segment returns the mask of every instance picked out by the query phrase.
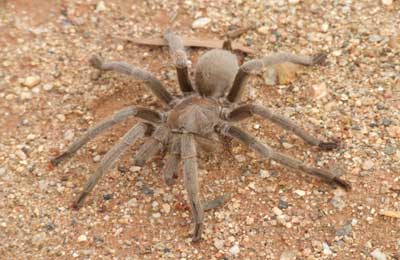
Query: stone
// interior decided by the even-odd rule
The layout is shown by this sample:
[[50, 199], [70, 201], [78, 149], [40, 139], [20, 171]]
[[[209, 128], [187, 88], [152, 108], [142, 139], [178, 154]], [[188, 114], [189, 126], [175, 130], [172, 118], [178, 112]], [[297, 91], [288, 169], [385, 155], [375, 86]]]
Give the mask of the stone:
[[78, 237], [78, 242], [83, 242], [87, 241], [87, 236], [83, 234]]
[[216, 249], [221, 250], [223, 249], [225, 241], [220, 239], [214, 239], [214, 245]]
[[258, 28], [257, 31], [259, 33], [265, 35], [269, 35], [270, 33], [269, 29], [271, 29], [267, 26], [262, 26]]
[[167, 214], [169, 214], [171, 210], [171, 206], [168, 204], [166, 203], [162, 205], [162, 211]]
[[236, 244], [230, 248], [229, 251], [232, 256], [237, 256], [239, 254], [240, 250], [240, 249], [239, 245]]
[[69, 129], [65, 131], [64, 135], [64, 139], [68, 141], [72, 141], [74, 137], [74, 130], [70, 129]]
[[95, 162], [99, 162], [101, 160], [101, 156], [100, 155], [96, 155], [93, 157], [93, 161]]
[[282, 210], [277, 207], [274, 207], [272, 210], [275, 215], [278, 216], [282, 215], [283, 214]]
[[41, 83], [41, 78], [39, 76], [35, 75], [31, 76], [29, 76], [22, 81], [22, 85], [28, 87], [28, 88], [32, 88], [36, 86]]
[[316, 99], [320, 99], [324, 97], [328, 94], [327, 88], [325, 83], [320, 83], [322, 84], [314, 85], [313, 84], [312, 89], [313, 97]]
[[297, 253], [295, 251], [291, 250], [285, 250], [285, 252], [284, 250], [280, 256], [279, 260], [296, 260], [296, 257]]
[[104, 2], [105, 1], [99, 1], [96, 7], [95, 12], [103, 12], [107, 10], [106, 6]]
[[373, 43], [382, 41], [383, 40], [382, 36], [378, 35], [370, 35], [368, 39], [369, 41]]
[[42, 233], [39, 233], [33, 236], [31, 241], [33, 245], [39, 246], [43, 245], [43, 243], [46, 239], [46, 233], [44, 232], [40, 232]]
[[331, 255], [333, 253], [330, 248], [328, 244], [324, 242], [322, 244], [323, 250], [323, 254], [327, 255]]
[[362, 169], [364, 170], [368, 170], [372, 169], [374, 165], [373, 161], [369, 160], [366, 160], [362, 165]]
[[194, 21], [193, 20], [192, 27], [194, 29], [203, 28], [211, 22], [211, 19], [206, 17], [203, 17], [199, 18]]
[[294, 193], [300, 197], [301, 197], [305, 196], [306, 192], [302, 190], [295, 190]]
[[392, 5], [393, 1], [394, 0], [382, 0], [382, 4], [387, 6]]
[[260, 177], [264, 179], [265, 178], [271, 177], [270, 176], [270, 172], [266, 170], [262, 169], [261, 169], [259, 173], [260, 173]]
[[301, 1], [299, 0], [289, 0], [289, 2], [288, 0], [289, 4], [295, 5], [299, 3]]
[[387, 260], [387, 259], [386, 255], [382, 252], [381, 251], [381, 250], [377, 248], [376, 250], [375, 248], [375, 250], [371, 252], [371, 255], [374, 259], [379, 260]]
[[348, 235], [352, 231], [352, 227], [351, 223], [348, 223], [338, 229], [337, 231], [336, 229], [336, 233], [335, 235], [339, 237], [343, 237]]

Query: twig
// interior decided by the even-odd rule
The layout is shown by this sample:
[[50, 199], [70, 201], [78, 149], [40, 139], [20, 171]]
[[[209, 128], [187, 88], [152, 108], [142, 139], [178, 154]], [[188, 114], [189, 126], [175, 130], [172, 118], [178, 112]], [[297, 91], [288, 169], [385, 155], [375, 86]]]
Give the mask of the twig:
[[[206, 40], [194, 38], [181, 37], [183, 38], [183, 43], [185, 46], [192, 47], [215, 48], [222, 48], [224, 41], [222, 40]], [[116, 37], [122, 40], [136, 44], [143, 45], [161, 46], [165, 46], [168, 44], [161, 38], [136, 38], [120, 37]], [[255, 50], [251, 48], [242, 45], [238, 43], [232, 43], [233, 50], [237, 50], [246, 53], [251, 54], [255, 54]]]

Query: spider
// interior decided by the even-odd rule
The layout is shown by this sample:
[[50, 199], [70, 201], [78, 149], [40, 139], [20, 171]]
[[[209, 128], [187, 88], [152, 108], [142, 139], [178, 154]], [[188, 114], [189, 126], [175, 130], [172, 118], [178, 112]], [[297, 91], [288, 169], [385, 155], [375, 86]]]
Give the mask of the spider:
[[166, 151], [162, 172], [166, 185], [173, 185], [177, 176], [178, 166], [181, 161], [183, 165], [184, 185], [186, 189], [194, 223], [192, 241], [200, 241], [203, 228], [204, 210], [218, 206], [219, 203], [201, 202], [199, 194], [198, 169], [198, 149], [217, 142], [225, 138], [236, 139], [266, 159], [272, 160], [289, 167], [320, 178], [330, 184], [349, 190], [352, 186], [328, 170], [309, 166], [300, 161], [273, 149], [232, 123], [257, 115], [292, 132], [311, 146], [316, 146], [323, 150], [330, 150], [337, 147], [337, 142], [325, 142], [309, 134], [289, 119], [258, 104], [244, 104], [238, 103], [249, 76], [263, 67], [286, 62], [290, 62], [309, 66], [319, 64], [325, 60], [326, 55], [306, 56], [284, 53], [273, 53], [261, 59], [254, 59], [246, 62], [239, 66], [236, 57], [228, 48], [210, 50], [200, 57], [195, 70], [193, 85], [188, 72], [188, 62], [182, 39], [169, 29], [164, 32], [164, 38], [169, 47], [182, 95], [174, 98], [159, 80], [149, 72], [120, 61], [106, 61], [99, 55], [94, 55], [90, 60], [91, 65], [101, 71], [116, 71], [131, 76], [144, 82], [153, 93], [169, 109], [163, 112], [139, 106], [128, 106], [93, 126], [64, 152], [50, 161], [56, 165], [73, 154], [86, 143], [108, 128], [130, 117], [142, 119], [135, 125], [105, 154], [96, 170], [89, 178], [74, 205], [77, 209], [82, 206], [85, 199], [116, 159], [131, 145], [144, 136], [150, 136], [139, 149], [134, 158], [134, 165], [141, 166], [159, 151]]

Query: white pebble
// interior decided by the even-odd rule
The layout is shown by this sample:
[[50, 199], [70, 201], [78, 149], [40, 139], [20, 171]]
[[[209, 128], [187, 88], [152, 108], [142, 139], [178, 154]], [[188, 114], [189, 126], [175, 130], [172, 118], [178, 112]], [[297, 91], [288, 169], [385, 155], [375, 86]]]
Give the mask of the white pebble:
[[41, 78], [39, 76], [35, 75], [31, 76], [29, 76], [22, 81], [22, 85], [27, 87], [30, 88], [31, 88], [37, 85], [41, 82]]
[[323, 32], [327, 32], [329, 28], [329, 24], [327, 23], [323, 23], [321, 26], [321, 31]]
[[101, 160], [101, 156], [100, 155], [96, 155], [93, 157], [93, 161], [95, 162], [99, 162]]
[[289, 0], [289, 3], [294, 5], [299, 3], [301, 1], [297, 0]]
[[282, 210], [277, 207], [274, 207], [272, 210], [275, 215], [278, 216], [282, 215], [283, 214]]
[[379, 260], [387, 260], [387, 258], [385, 254], [381, 252], [381, 250], [377, 248], [378, 249], [375, 249], [372, 253], [371, 251], [371, 255], [374, 259]]
[[230, 254], [234, 256], [238, 255], [240, 251], [240, 247], [236, 244], [229, 249]]
[[69, 141], [73, 140], [74, 136], [74, 130], [71, 129], [67, 130], [64, 134], [64, 139], [68, 141]]
[[162, 209], [164, 213], [169, 214], [171, 209], [170, 205], [166, 203], [162, 205]]
[[99, 3], [97, 4], [95, 12], [99, 12], [106, 11], [107, 8], [106, 7], [104, 1], [99, 1]]
[[224, 243], [225, 243], [224, 240], [216, 239], [214, 239], [214, 244], [215, 248], [217, 248], [219, 250], [223, 249]]
[[332, 252], [328, 244], [324, 242], [322, 243], [323, 249], [323, 253], [326, 255], [331, 255], [332, 253]]
[[192, 23], [192, 28], [195, 29], [199, 28], [203, 28], [212, 21], [211, 20], [211, 19], [206, 17], [202, 17], [200, 18], [199, 18]]
[[306, 194], [306, 192], [302, 190], [295, 190], [294, 193], [299, 196], [302, 197]]
[[374, 165], [373, 161], [369, 160], [368, 160], [364, 162], [362, 166], [363, 171], [364, 170], [368, 170], [372, 169]]
[[393, 2], [393, 0], [382, 0], [382, 4], [385, 5], [391, 5]]
[[261, 169], [260, 172], [260, 177], [264, 179], [265, 178], [271, 177], [270, 176], [270, 175], [269, 171]]
[[85, 235], [80, 235], [78, 238], [78, 242], [83, 242], [87, 241], [87, 236]]

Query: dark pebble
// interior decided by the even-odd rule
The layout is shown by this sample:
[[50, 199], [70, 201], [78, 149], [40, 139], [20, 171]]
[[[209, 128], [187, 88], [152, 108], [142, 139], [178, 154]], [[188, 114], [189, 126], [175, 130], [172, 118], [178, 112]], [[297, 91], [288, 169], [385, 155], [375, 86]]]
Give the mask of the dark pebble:
[[113, 194], [104, 194], [103, 197], [104, 200], [111, 200], [113, 198]]
[[143, 193], [147, 195], [152, 196], [154, 195], [154, 191], [150, 188], [144, 185], [142, 189]]
[[352, 231], [352, 227], [351, 223], [348, 223], [338, 229], [336, 232], [336, 236], [337, 236], [341, 237], [346, 236]]
[[388, 155], [391, 155], [396, 153], [397, 147], [395, 145], [387, 144], [384, 149], [384, 153]]
[[280, 199], [278, 204], [278, 208], [281, 209], [287, 209], [289, 205], [288, 202], [285, 201]]

